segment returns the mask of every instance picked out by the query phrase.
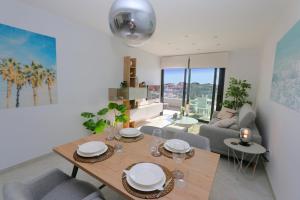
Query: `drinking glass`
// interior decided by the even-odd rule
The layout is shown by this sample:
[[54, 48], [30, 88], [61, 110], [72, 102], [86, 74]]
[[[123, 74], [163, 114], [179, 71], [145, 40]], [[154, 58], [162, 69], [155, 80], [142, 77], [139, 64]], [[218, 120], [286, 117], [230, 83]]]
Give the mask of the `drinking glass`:
[[111, 126], [110, 128], [109, 126], [108, 133], [106, 139], [108, 141], [113, 141], [115, 136], [115, 127]]
[[114, 147], [115, 152], [119, 153], [123, 152], [123, 146], [120, 142], [121, 137], [122, 137], [119, 132], [119, 129], [116, 127], [115, 126], [114, 136], [116, 140], [114, 141], [116, 141]]
[[173, 176], [176, 180], [179, 179], [177, 180], [182, 179], [182, 181], [184, 177], [184, 173], [180, 170], [178, 169], [180, 165], [181, 164], [182, 164], [185, 159], [186, 155], [185, 153], [177, 153], [173, 152], [172, 154], [173, 160], [174, 160], [176, 164], [175, 166], [176, 166], [174, 171], [173, 172]]
[[162, 130], [160, 129], [154, 129], [152, 135], [153, 136], [153, 140], [151, 144], [150, 143], [150, 147], [151, 155], [152, 155], [156, 157], [160, 156], [162, 154], [159, 151], [159, 145], [163, 142], [162, 135]]

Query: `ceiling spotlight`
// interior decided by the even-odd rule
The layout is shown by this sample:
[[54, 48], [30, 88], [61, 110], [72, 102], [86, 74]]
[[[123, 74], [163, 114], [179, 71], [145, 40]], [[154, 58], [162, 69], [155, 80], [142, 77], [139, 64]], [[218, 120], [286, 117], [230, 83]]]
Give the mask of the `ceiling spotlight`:
[[130, 46], [139, 46], [141, 45], [152, 36], [155, 30], [156, 24], [156, 18], [154, 10], [152, 6], [148, 0], [115, 0], [111, 7], [109, 15], [109, 22], [110, 28], [113, 34], [118, 37], [122, 39]]

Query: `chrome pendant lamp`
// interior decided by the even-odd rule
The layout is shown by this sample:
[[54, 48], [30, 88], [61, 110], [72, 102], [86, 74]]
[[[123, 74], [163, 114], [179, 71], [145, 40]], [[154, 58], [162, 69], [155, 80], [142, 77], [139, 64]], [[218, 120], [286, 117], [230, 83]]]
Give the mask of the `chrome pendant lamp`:
[[156, 19], [154, 10], [152, 6], [148, 0], [115, 0], [111, 7], [109, 15], [109, 20], [110, 28], [113, 34], [118, 37], [125, 41], [128, 45], [133, 47], [141, 45], [152, 36], [155, 30], [156, 24]]

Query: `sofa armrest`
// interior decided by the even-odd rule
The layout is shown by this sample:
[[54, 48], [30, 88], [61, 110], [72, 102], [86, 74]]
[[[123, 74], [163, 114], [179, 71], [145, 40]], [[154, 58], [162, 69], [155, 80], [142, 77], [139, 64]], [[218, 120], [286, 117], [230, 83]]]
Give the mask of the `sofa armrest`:
[[202, 125], [200, 128], [199, 135], [206, 137], [210, 140], [211, 151], [219, 153], [223, 153], [227, 152], [227, 148], [225, 144], [224, 145], [224, 140], [228, 138], [238, 138], [239, 136], [239, 131], [234, 130], [232, 129], [224, 128], [220, 128], [215, 126], [209, 125]]

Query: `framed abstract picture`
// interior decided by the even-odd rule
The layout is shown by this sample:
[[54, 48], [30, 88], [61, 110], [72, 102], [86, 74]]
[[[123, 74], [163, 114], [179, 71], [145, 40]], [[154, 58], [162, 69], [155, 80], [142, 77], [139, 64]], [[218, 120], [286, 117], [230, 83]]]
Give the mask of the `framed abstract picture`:
[[6, 25], [0, 23], [0, 109], [17, 107], [45, 105], [57, 103], [57, 80], [56, 57], [56, 40], [55, 38], [35, 33]]
[[272, 85], [271, 94], [271, 99], [276, 102], [286, 106], [300, 113], [300, 36], [300, 20], [284, 35], [282, 39], [278, 42], [276, 50], [274, 66], [273, 71]]

